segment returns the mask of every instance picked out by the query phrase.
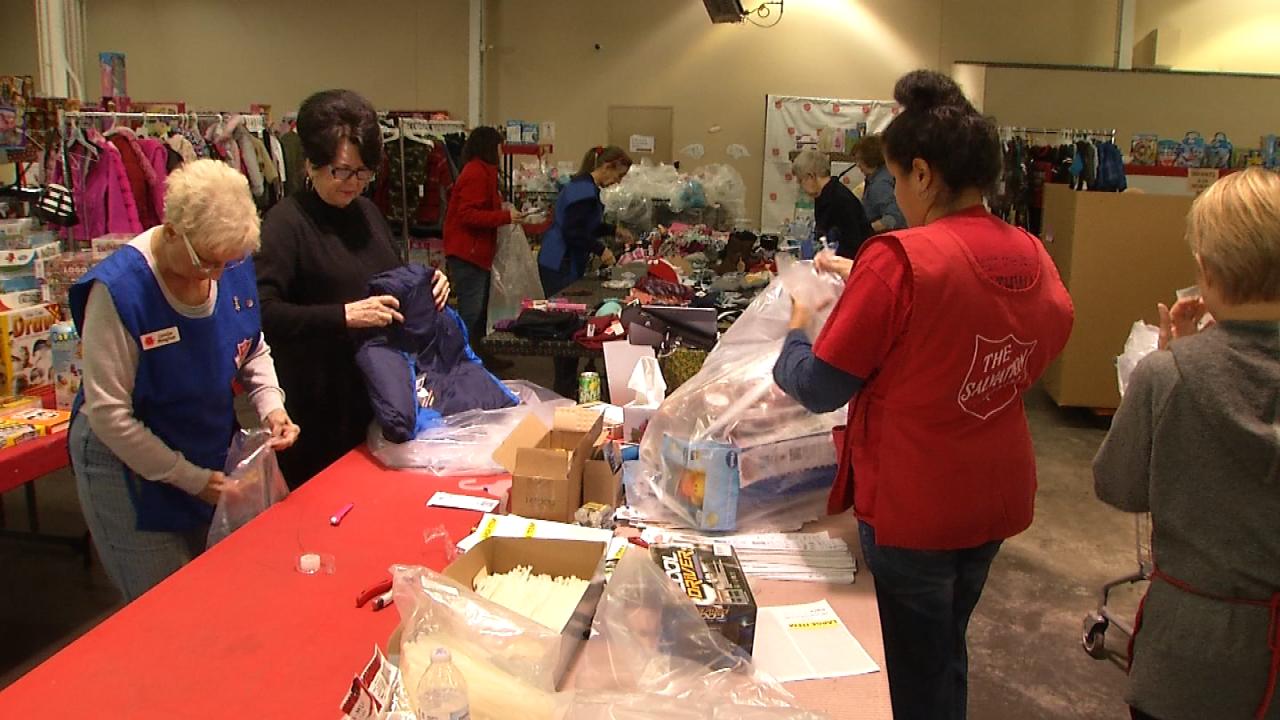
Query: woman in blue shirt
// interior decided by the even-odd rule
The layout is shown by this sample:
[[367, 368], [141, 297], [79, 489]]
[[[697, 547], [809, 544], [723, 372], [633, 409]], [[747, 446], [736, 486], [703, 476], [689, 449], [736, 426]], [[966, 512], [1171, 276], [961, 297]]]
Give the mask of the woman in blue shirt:
[[625, 241], [631, 240], [631, 234], [622, 227], [604, 224], [604, 206], [600, 198], [600, 189], [620, 182], [630, 169], [633, 160], [618, 146], [594, 147], [586, 153], [578, 172], [559, 194], [552, 225], [544, 235], [538, 258], [540, 277], [546, 297], [550, 298], [584, 276], [590, 254], [599, 255], [604, 265], [613, 264], [613, 256], [601, 238], [613, 236]]
[[897, 204], [895, 193], [895, 180], [887, 168], [879, 135], [871, 135], [862, 139], [856, 147], [855, 155], [858, 168], [866, 178], [862, 202], [865, 213], [875, 233], [906, 228], [907, 224], [903, 215]]

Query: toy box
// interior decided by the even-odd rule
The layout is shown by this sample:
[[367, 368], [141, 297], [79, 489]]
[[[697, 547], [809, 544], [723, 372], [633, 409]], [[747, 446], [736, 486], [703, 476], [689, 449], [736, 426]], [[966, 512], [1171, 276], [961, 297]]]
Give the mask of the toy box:
[[31, 307], [0, 313], [0, 355], [3, 359], [3, 377], [0, 382], [0, 392], [10, 395], [25, 394], [51, 389], [53, 385], [50, 329], [60, 318], [58, 305], [46, 303]]
[[1131, 164], [1145, 166], [1155, 166], [1157, 162], [1157, 151], [1159, 140], [1158, 135], [1151, 133], [1137, 133], [1131, 138], [1130, 159]]
[[[651, 558], [671, 580], [695, 605], [706, 624], [751, 656], [758, 609], [744, 572], [732, 546], [727, 543], [713, 544], [685, 544], [653, 545], [650, 549]], [[673, 644], [678, 644], [678, 640], [672, 638]]]
[[1195, 168], [1204, 167], [1207, 147], [1204, 139], [1198, 131], [1188, 131], [1179, 145], [1177, 158], [1175, 163], [1176, 167]]

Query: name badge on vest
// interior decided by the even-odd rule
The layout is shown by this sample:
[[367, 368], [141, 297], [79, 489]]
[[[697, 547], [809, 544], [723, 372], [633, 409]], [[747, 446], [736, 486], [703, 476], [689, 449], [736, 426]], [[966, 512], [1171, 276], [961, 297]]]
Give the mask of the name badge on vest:
[[141, 336], [141, 344], [144, 351], [153, 350], [168, 345], [174, 344], [180, 342], [180, 334], [177, 326], [174, 326], [146, 334]]

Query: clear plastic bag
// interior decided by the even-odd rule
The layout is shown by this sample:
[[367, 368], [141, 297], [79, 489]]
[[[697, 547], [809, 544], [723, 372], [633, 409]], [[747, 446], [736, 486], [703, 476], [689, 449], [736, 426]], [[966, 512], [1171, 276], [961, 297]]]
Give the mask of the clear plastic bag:
[[732, 224], [736, 225], [748, 220], [746, 209], [746, 185], [740, 173], [734, 167], [724, 164], [709, 164], [693, 171], [693, 175], [700, 180], [705, 196], [705, 200], [708, 205], [719, 205], [725, 209]]
[[401, 617], [400, 667], [411, 703], [416, 706], [417, 685], [430, 663], [431, 653], [440, 646], [448, 649], [467, 683], [471, 717], [477, 720], [552, 720], [560, 716], [565, 699], [555, 693], [554, 671], [561, 656], [561, 635], [483, 598], [449, 578], [420, 566], [393, 566], [392, 570], [395, 605]]
[[1133, 371], [1143, 358], [1158, 348], [1159, 329], [1140, 320], [1134, 322], [1129, 335], [1126, 340], [1123, 353], [1116, 358], [1117, 375], [1119, 392], [1123, 398]]
[[659, 717], [700, 720], [818, 720], [821, 716], [796, 708], [792, 697], [781, 685], [763, 673], [754, 670], [744, 653], [706, 625], [693, 604], [675, 587], [643, 549], [633, 548], [620, 558], [598, 606], [592, 627], [593, 634], [579, 659], [575, 687], [577, 691], [565, 720], [624, 720]]
[[545, 300], [536, 263], [523, 229], [517, 225], [506, 225], [498, 229], [497, 248], [491, 272], [491, 283], [487, 322], [488, 331], [492, 332], [496, 322], [518, 318], [524, 299]]
[[376, 459], [389, 467], [408, 469], [443, 476], [482, 476], [502, 473], [506, 470], [492, 458], [493, 453], [521, 421], [530, 414], [536, 414], [548, 428], [552, 424], [555, 407], [572, 405], [573, 401], [564, 398], [545, 388], [520, 380], [504, 381], [522, 403], [516, 407], [488, 410], [470, 410], [445, 417], [440, 424], [424, 431], [412, 440], [398, 444], [386, 441], [377, 422], [371, 424], [368, 435], [368, 445]]
[[207, 539], [207, 547], [211, 547], [287, 496], [289, 491], [278, 465], [274, 450], [270, 446], [271, 435], [269, 431], [258, 429], [253, 431], [242, 430], [233, 437], [224, 470], [229, 485], [219, 497]]
[[700, 371], [668, 397], [655, 415], [641, 443], [637, 481], [628, 488], [628, 502], [643, 514], [701, 530], [740, 531], [792, 529], [820, 515], [835, 472], [836, 456], [831, 430], [844, 421], [844, 410], [815, 416], [789, 397], [774, 383], [772, 371], [788, 330], [792, 293], [817, 310], [806, 332], [813, 338], [819, 332], [844, 285], [835, 275], [816, 272], [810, 262], [789, 265], [749, 306], [707, 357]]

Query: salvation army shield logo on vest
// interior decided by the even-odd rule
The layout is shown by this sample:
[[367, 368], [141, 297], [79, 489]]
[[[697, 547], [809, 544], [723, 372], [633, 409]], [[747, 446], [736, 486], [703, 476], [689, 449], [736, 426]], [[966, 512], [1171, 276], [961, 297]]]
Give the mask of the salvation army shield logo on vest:
[[966, 412], [984, 421], [1006, 407], [1018, 396], [1019, 388], [1027, 380], [1029, 363], [1037, 341], [1023, 342], [1011, 334], [999, 340], [992, 340], [980, 335], [975, 336], [973, 360], [957, 396], [960, 407]]

